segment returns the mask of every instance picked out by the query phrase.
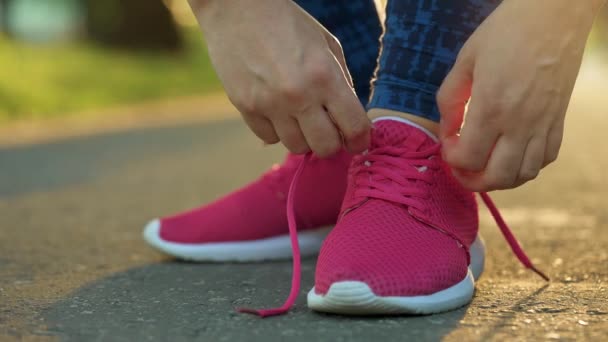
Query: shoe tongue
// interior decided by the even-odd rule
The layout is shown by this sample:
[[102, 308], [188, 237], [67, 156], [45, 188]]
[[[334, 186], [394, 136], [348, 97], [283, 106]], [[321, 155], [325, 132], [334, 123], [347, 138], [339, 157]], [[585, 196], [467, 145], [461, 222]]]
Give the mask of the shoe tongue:
[[413, 124], [390, 119], [381, 119], [383, 120], [374, 121], [374, 129], [372, 133], [372, 147], [394, 146], [397, 147], [406, 147], [412, 151], [419, 151], [427, 148], [437, 143], [436, 139], [433, 135], [422, 128], [418, 127]]

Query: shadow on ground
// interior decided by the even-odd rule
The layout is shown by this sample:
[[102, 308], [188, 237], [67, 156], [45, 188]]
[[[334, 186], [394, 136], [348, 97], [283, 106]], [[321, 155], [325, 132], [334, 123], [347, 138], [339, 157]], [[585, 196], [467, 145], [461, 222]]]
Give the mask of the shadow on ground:
[[234, 308], [241, 306], [259, 307], [280, 305], [289, 289], [291, 264], [286, 262], [262, 264], [196, 264], [169, 262], [150, 265], [129, 270], [98, 281], [78, 290], [67, 299], [57, 303], [44, 312], [44, 317], [49, 324], [49, 332], [69, 341], [95, 340], [130, 341], [182, 341], [189, 340], [238, 341], [277, 340], [288, 339], [294, 341], [360, 341], [406, 339], [433, 341], [439, 340], [456, 328], [466, 312], [466, 308], [439, 315], [420, 317], [351, 318], [313, 313], [305, 307], [305, 294], [312, 285], [314, 263], [308, 259], [303, 266], [303, 282], [302, 293], [294, 310], [285, 316], [262, 319], [254, 316], [236, 313]]

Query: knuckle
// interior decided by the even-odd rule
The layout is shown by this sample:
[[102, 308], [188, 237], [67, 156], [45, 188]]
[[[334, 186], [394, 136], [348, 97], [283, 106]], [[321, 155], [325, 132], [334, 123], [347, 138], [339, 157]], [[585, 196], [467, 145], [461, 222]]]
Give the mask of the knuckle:
[[557, 159], [558, 158], [549, 157], [547, 158], [546, 158], [544, 162], [544, 166], [547, 166], [554, 163]]
[[554, 152], [550, 152], [547, 156], [545, 160], [545, 165], [551, 164], [552, 163], [556, 161], [558, 157], [559, 153], [560, 152], [556, 151]]
[[349, 139], [358, 138], [368, 134], [371, 124], [368, 119], [358, 118], [351, 121], [349, 126], [345, 127], [343, 131], [344, 136]]
[[288, 149], [293, 153], [298, 154], [304, 154], [310, 151], [310, 148], [305, 144], [299, 144], [295, 145]]
[[312, 83], [320, 85], [324, 85], [330, 82], [332, 77], [332, 72], [331, 65], [329, 64], [327, 59], [323, 58], [324, 59], [318, 59], [317, 63], [313, 63], [307, 68], [309, 69], [307, 73], [311, 79]]
[[464, 168], [469, 171], [474, 172], [480, 172], [484, 170], [485, 166], [485, 161], [478, 157], [474, 155], [469, 155], [469, 157], [464, 160]]
[[311, 150], [310, 149], [306, 142], [299, 139], [295, 139], [291, 137], [285, 137], [282, 141], [286, 148], [293, 153], [298, 154], [302, 154], [307, 152]]
[[455, 166], [463, 170], [471, 172], [478, 172], [482, 171], [485, 167], [485, 163], [480, 157], [479, 159], [479, 154], [467, 151], [459, 155], [456, 153], [446, 154], [446, 162], [451, 165]]
[[262, 140], [265, 143], [270, 145], [278, 143], [281, 140], [275, 135], [266, 135], [262, 136], [258, 135]]
[[539, 174], [539, 170], [535, 169], [525, 169], [521, 171], [520, 174], [519, 178], [522, 180], [528, 181], [537, 178], [538, 174]]
[[298, 84], [294, 82], [284, 82], [279, 88], [279, 92], [280, 96], [292, 102], [296, 102], [301, 101], [304, 97], [304, 91], [302, 87]]
[[249, 115], [258, 113], [260, 110], [260, 103], [252, 98], [248, 97], [244, 97], [229, 97], [230, 102], [243, 114], [249, 114]]
[[489, 188], [494, 189], [503, 189], [511, 187], [515, 182], [514, 177], [510, 174], [506, 172], [498, 172], [493, 174], [492, 174], [487, 177], [487, 181], [486, 183]]
[[490, 106], [484, 106], [481, 110], [482, 115], [477, 115], [475, 121], [473, 124], [475, 130], [483, 129], [485, 131], [498, 131], [505, 126], [501, 123], [501, 110], [492, 105]]
[[486, 96], [484, 100], [480, 103], [481, 107], [480, 109], [485, 114], [478, 118], [485, 124], [491, 124], [496, 122], [499, 116], [502, 111], [504, 104], [503, 100], [499, 99], [495, 97]]

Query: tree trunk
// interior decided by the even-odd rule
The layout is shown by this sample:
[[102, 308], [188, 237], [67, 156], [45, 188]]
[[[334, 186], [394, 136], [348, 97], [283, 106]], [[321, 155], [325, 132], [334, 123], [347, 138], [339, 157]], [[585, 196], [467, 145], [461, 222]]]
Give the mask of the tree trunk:
[[7, 25], [8, 17], [7, 12], [8, 4], [9, 0], [0, 0], [0, 33], [5, 32], [3, 33], [8, 33], [7, 30]]
[[178, 30], [170, 12], [161, 0], [84, 0], [86, 4], [87, 24], [87, 32], [92, 40], [109, 46], [132, 49], [145, 49], [178, 50], [182, 48], [183, 44]]

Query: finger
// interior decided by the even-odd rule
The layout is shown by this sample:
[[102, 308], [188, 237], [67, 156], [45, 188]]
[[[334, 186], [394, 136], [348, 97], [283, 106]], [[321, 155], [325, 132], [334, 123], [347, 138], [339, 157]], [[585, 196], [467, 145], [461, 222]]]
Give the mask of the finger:
[[493, 114], [482, 109], [484, 105], [482, 103], [483, 99], [474, 95], [471, 100], [466, 119], [459, 136], [455, 135], [445, 138], [443, 142], [443, 159], [453, 168], [459, 169], [470, 172], [479, 172], [485, 169], [493, 149], [496, 143], [500, 133], [496, 125], [489, 124], [486, 117]]
[[280, 140], [271, 122], [267, 119], [263, 117], [255, 116], [244, 115], [243, 118], [246, 123], [254, 133], [257, 136], [266, 144], [274, 144], [280, 141]]
[[336, 153], [342, 146], [342, 142], [340, 134], [328, 115], [322, 108], [317, 108], [319, 109], [313, 112], [305, 113], [298, 117], [298, 122], [308, 144], [317, 157], [327, 157]]
[[517, 181], [517, 186], [536, 178], [542, 168], [544, 160], [546, 140], [545, 136], [540, 137], [534, 137], [530, 139], [526, 148]]
[[544, 156], [543, 167], [547, 166], [553, 162], [557, 159], [562, 142], [563, 137], [564, 125], [563, 121], [562, 121], [552, 127], [548, 134], [547, 139]]
[[344, 77], [351, 88], [354, 88], [354, 82], [348, 68], [341, 44], [337, 38], [326, 31], [326, 39], [329, 47], [334, 57], [340, 66]]
[[371, 123], [365, 110], [353, 90], [344, 81], [344, 77], [336, 73], [333, 82], [330, 83], [325, 95], [325, 107], [330, 117], [344, 137], [344, 143], [347, 150], [352, 153], [358, 153], [362, 152], [368, 148], [370, 143], [370, 133]]
[[518, 177], [522, 162], [526, 146], [526, 140], [513, 140], [501, 135], [495, 146], [487, 166], [485, 170], [472, 176], [463, 175], [456, 172], [455, 176], [468, 190], [479, 192], [511, 188], [516, 185], [516, 181]]
[[289, 151], [296, 154], [303, 154], [309, 152], [310, 148], [296, 120], [290, 117], [285, 117], [280, 120], [273, 121], [274, 127], [280, 140]]
[[438, 108], [440, 112], [440, 129], [439, 136], [442, 141], [446, 138], [457, 135], [461, 126], [467, 102], [471, 96], [471, 90], [473, 82], [473, 63], [466, 58], [459, 56], [451, 70], [443, 81], [436, 97]]

